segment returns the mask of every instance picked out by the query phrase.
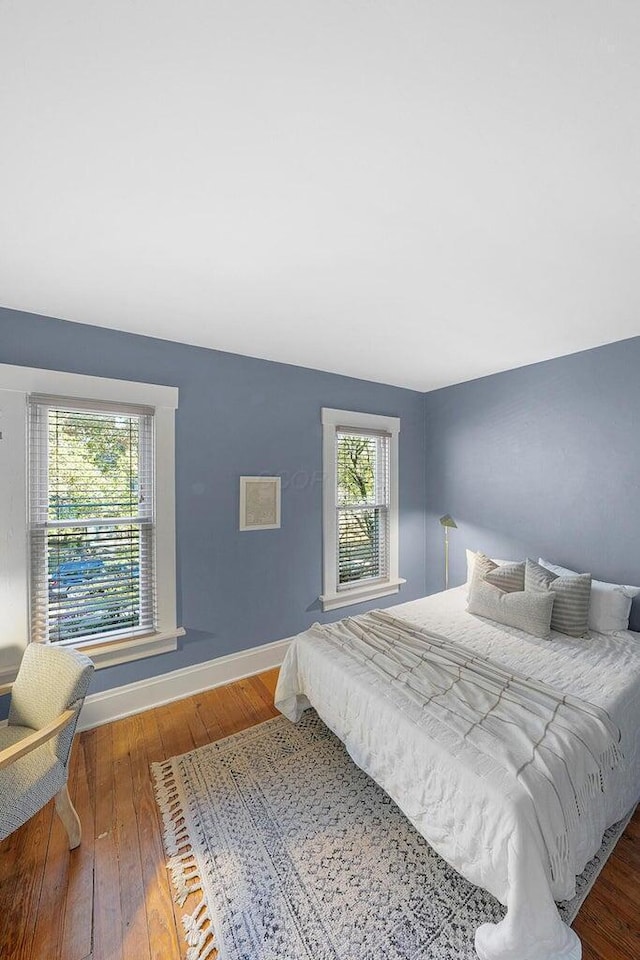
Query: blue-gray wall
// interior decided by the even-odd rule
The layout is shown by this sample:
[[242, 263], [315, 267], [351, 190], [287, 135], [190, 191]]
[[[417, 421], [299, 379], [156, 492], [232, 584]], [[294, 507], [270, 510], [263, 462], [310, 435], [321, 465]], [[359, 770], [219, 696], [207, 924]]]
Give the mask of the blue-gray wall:
[[[323, 615], [316, 600], [322, 587], [321, 406], [327, 406], [400, 416], [400, 572], [408, 581], [399, 596], [368, 605], [387, 605], [443, 589], [442, 532], [437, 518], [449, 511], [460, 525], [451, 535], [451, 583], [465, 580], [465, 546], [507, 558], [540, 555], [601, 578], [640, 584], [640, 337], [425, 394], [296, 367], [0, 309], [0, 362], [179, 386], [180, 404], [176, 419], [178, 599], [179, 622], [188, 630], [177, 652], [98, 671], [94, 691], [148, 677], [293, 634], [314, 622], [364, 610], [365, 604]], [[238, 476], [256, 473], [283, 475], [282, 530], [240, 534], [238, 530]], [[640, 603], [635, 602], [632, 625], [640, 629]]]
[[[400, 416], [400, 574], [408, 580], [400, 594], [368, 605], [384, 605], [425, 595], [424, 488], [424, 397], [421, 393], [291, 366], [7, 310], [0, 309], [0, 362], [177, 386], [180, 392], [176, 423], [177, 570], [178, 622], [188, 630], [177, 652], [98, 671], [92, 690], [106, 689], [292, 635], [318, 620], [336, 619], [345, 612], [321, 613], [317, 599], [322, 590], [322, 437], [320, 410], [323, 406]], [[261, 473], [283, 476], [282, 529], [273, 531], [238, 532], [238, 476]], [[368, 607], [364, 603], [346, 609], [355, 615]]]
[[[437, 519], [448, 511], [459, 524], [451, 537], [451, 585], [465, 580], [465, 546], [507, 559], [542, 556], [574, 569], [592, 572], [596, 578], [640, 585], [640, 336], [629, 340], [435, 391], [426, 395], [427, 523], [427, 593], [442, 589], [442, 532]], [[635, 628], [640, 628], [640, 604], [636, 601], [632, 615]]]

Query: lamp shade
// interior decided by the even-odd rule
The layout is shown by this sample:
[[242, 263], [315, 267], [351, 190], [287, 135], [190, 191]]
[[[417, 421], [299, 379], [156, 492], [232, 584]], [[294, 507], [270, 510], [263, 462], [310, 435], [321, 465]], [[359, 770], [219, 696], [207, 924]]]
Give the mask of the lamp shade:
[[449, 514], [445, 514], [444, 516], [440, 518], [440, 524], [444, 527], [457, 528], [457, 525], [454, 519]]

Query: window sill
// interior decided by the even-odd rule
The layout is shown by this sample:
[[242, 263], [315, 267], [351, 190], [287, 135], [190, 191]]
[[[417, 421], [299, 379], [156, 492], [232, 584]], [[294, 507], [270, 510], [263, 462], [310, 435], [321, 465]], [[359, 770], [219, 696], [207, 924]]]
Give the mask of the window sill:
[[320, 596], [323, 612], [376, 599], [393, 594], [398, 593], [400, 586], [406, 582], [402, 577], [391, 580], [374, 583], [364, 586], [356, 586], [350, 589]]
[[96, 670], [177, 650], [177, 638], [185, 635], [185, 629], [176, 627], [170, 630], [100, 642], [79, 644], [73, 648], [85, 654], [93, 661]]
[[[84, 653], [93, 660], [95, 668], [99, 669], [177, 650], [177, 639], [185, 634], [184, 628], [174, 628], [171, 630], [138, 636], [126, 637], [115, 640], [98, 642], [93, 645], [89, 643], [79, 644], [72, 648]], [[14, 682], [19, 669], [19, 664], [0, 668], [0, 685]]]

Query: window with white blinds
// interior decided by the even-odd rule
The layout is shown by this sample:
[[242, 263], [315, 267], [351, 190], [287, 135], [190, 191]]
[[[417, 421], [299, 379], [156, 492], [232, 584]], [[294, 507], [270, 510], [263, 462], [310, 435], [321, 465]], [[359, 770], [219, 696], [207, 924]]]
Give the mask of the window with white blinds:
[[403, 581], [398, 577], [398, 444], [399, 422], [397, 418], [322, 408], [324, 444], [323, 448], [324, 470], [323, 512], [324, 516], [324, 588], [321, 600], [325, 610], [396, 592]]
[[335, 434], [336, 452], [336, 483], [337, 567], [337, 589], [353, 583], [388, 577], [389, 498], [389, 434], [357, 431], [339, 427]]
[[148, 633], [154, 629], [156, 618], [154, 562], [155, 545], [154, 486], [154, 416], [150, 408], [41, 397], [30, 398], [29, 463], [29, 526], [31, 565], [31, 639], [39, 642], [78, 643]]

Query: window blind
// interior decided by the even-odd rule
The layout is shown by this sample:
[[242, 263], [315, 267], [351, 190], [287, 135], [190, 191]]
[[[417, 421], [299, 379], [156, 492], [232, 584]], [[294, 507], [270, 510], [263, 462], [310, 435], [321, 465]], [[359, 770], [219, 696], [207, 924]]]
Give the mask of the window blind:
[[359, 431], [338, 427], [336, 431], [336, 471], [337, 577], [338, 589], [362, 581], [386, 578], [389, 572], [389, 434], [367, 430]]
[[30, 404], [29, 464], [32, 640], [40, 642], [69, 643], [150, 632], [155, 626], [154, 537], [153, 415], [147, 409], [33, 397]]

